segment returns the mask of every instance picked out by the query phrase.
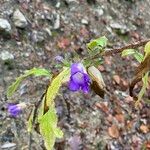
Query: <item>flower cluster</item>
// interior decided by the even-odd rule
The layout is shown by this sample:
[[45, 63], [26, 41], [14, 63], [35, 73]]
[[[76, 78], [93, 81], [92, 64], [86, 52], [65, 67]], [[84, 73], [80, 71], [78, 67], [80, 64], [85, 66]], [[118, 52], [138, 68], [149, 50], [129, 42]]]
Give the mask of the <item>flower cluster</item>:
[[84, 64], [78, 63], [73, 63], [71, 66], [71, 73], [69, 85], [69, 89], [72, 91], [76, 91], [81, 90], [85, 93], [88, 93], [89, 91], [90, 79], [83, 65]]

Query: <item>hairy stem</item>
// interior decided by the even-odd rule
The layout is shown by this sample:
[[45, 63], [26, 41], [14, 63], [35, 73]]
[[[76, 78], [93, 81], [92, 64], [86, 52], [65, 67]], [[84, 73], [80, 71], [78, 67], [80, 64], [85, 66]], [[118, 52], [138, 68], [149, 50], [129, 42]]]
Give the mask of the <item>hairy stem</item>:
[[95, 55], [91, 58], [94, 59], [99, 58], [101, 56], [107, 56], [115, 54], [120, 53], [124, 50], [127, 49], [133, 49], [137, 48], [141, 46], [144, 46], [148, 41], [149, 43], [150, 39], [146, 39], [146, 40], [139, 41], [135, 43], [132, 43], [128, 45], [121, 47], [112, 49], [108, 49], [107, 51], [107, 49], [102, 53], [98, 55], [98, 54]]

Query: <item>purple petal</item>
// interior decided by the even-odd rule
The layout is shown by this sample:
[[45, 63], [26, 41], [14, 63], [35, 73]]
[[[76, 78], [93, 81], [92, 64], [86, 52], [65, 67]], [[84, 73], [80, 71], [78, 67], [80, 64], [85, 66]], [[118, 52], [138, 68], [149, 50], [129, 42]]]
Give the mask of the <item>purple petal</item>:
[[89, 85], [88, 84], [84, 84], [84, 86], [82, 86], [82, 89], [85, 94], [89, 93]]
[[85, 81], [84, 76], [84, 74], [80, 72], [78, 72], [70, 77], [72, 78], [72, 79], [74, 83], [81, 85], [83, 85]]
[[72, 78], [71, 80], [70, 78], [69, 88], [71, 91], [75, 91], [79, 90], [80, 87], [77, 83], [73, 82]]
[[90, 83], [90, 79], [88, 74], [84, 73], [84, 80], [86, 83]]
[[8, 111], [11, 116], [15, 117], [20, 114], [21, 110], [21, 108], [16, 105], [18, 104], [8, 104], [7, 109], [8, 107]]
[[78, 72], [85, 73], [85, 69], [83, 65], [84, 64], [78, 63], [73, 63], [71, 66], [71, 75], [72, 75]]

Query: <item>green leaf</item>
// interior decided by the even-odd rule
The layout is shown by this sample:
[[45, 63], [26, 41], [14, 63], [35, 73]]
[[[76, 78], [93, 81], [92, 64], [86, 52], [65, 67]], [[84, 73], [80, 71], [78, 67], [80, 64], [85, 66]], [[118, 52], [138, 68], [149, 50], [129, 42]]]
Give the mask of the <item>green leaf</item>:
[[50, 77], [51, 74], [50, 73], [48, 70], [41, 68], [33, 68], [33, 69], [25, 71], [25, 74], [29, 75], [40, 76], [46, 76]]
[[135, 59], [140, 63], [143, 61], [144, 57], [142, 54], [136, 51], [133, 55], [134, 55]]
[[45, 145], [47, 149], [48, 150], [52, 150], [55, 143], [56, 138], [59, 137], [57, 138], [62, 138], [63, 136], [63, 135], [62, 131], [58, 128], [57, 127], [57, 121], [58, 121], [55, 108], [54, 109], [54, 105], [51, 105], [48, 112], [42, 116], [39, 120], [39, 122], [40, 132], [44, 139]]
[[134, 54], [135, 52], [135, 50], [133, 49], [125, 49], [124, 51], [123, 49], [122, 56], [122, 57]]
[[145, 57], [146, 59], [147, 55], [150, 55], [150, 40], [145, 46], [144, 50], [145, 54], [145, 55], [144, 59]]
[[104, 36], [102, 37], [101, 37], [97, 39], [93, 40], [89, 43], [87, 44], [87, 48], [91, 51], [95, 50], [94, 51], [97, 49], [99, 49], [99, 50], [105, 47], [106, 47], [108, 39]]
[[34, 113], [35, 107], [33, 108], [28, 121], [27, 126], [27, 131], [30, 132], [32, 131], [33, 121]]
[[38, 119], [42, 117], [40, 116], [43, 116], [44, 112], [45, 98], [45, 94], [42, 100], [40, 108], [39, 106], [38, 115]]
[[33, 69], [25, 71], [25, 74], [21, 75], [20, 77], [16, 78], [16, 81], [9, 86], [7, 92], [7, 97], [11, 97], [15, 91], [16, 91], [22, 81], [26, 78], [31, 75], [38, 76], [46, 76], [50, 77], [51, 75], [49, 71], [45, 69], [37, 68], [33, 68]]
[[16, 90], [20, 84], [21, 82], [24, 78], [25, 77], [21, 76], [19, 77], [18, 77], [14, 83], [12, 85], [8, 87], [7, 92], [7, 97], [11, 97]]
[[59, 91], [60, 86], [61, 88], [62, 83], [67, 81], [68, 79], [69, 81], [70, 73], [70, 68], [66, 67], [65, 67], [61, 73], [55, 78], [53, 79], [50, 85], [47, 90], [46, 97], [46, 102], [47, 106], [50, 106], [53, 102], [54, 99]]
[[129, 55], [133, 55], [138, 62], [142, 62], [143, 60], [143, 55], [135, 50], [136, 49], [125, 49], [124, 51], [123, 49], [122, 56], [122, 57], [129, 56]]
[[139, 102], [142, 98], [145, 92], [147, 87], [148, 87], [148, 78], [149, 72], [147, 72], [142, 79], [143, 84], [142, 88], [139, 93], [138, 96], [138, 100]]

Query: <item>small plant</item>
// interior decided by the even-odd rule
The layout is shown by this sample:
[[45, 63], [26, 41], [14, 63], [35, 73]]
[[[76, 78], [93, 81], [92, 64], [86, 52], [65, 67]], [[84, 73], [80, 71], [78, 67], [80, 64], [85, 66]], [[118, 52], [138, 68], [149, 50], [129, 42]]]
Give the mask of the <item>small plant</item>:
[[[7, 93], [7, 97], [11, 97], [17, 89], [23, 80], [32, 75], [35, 76], [46, 76], [50, 79], [50, 83], [38, 102], [36, 104], [32, 104], [33, 108], [30, 116], [28, 122], [28, 131], [31, 133], [34, 128], [35, 124], [38, 125], [40, 134], [42, 135], [44, 140], [45, 146], [48, 150], [52, 150], [55, 142], [56, 138], [62, 138], [63, 134], [62, 130], [57, 126], [58, 120], [55, 107], [55, 98], [59, 92], [60, 87], [66, 82], [68, 82], [68, 86], [71, 91], [82, 91], [87, 94], [90, 90], [94, 90], [99, 96], [104, 97], [104, 94], [111, 94], [106, 90], [106, 86], [103, 79], [102, 75], [98, 69], [97, 70], [97, 65], [101, 64], [104, 56], [122, 52], [122, 58], [129, 55], [133, 55], [139, 63], [139, 65], [136, 71], [136, 75], [133, 79], [129, 88], [131, 97], [132, 95], [136, 100], [136, 106], [142, 98], [148, 86], [148, 78], [150, 70], [150, 44], [149, 40], [142, 41], [137, 43], [128, 45], [117, 49], [108, 50], [106, 49], [107, 43], [107, 38], [103, 36], [103, 37], [93, 40], [87, 44], [88, 57], [82, 58], [75, 62], [69, 62], [66, 60], [60, 58], [62, 57], [58, 57], [59, 60], [63, 65], [57, 67], [61, 67], [61, 71], [55, 78], [51, 79], [52, 75], [50, 71], [45, 69], [38, 68], [34, 68], [25, 72], [24, 74], [17, 78], [15, 82], [8, 88]], [[12, 104], [8, 106], [8, 110], [11, 116], [16, 117], [21, 111], [21, 109], [25, 108], [25, 103], [24, 105], [20, 104]], [[137, 97], [133, 94], [133, 91], [135, 84], [142, 80], [143, 84], [142, 88]], [[136, 50], [139, 46], [143, 46], [145, 44], [144, 55], [140, 53]]]

